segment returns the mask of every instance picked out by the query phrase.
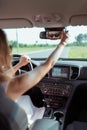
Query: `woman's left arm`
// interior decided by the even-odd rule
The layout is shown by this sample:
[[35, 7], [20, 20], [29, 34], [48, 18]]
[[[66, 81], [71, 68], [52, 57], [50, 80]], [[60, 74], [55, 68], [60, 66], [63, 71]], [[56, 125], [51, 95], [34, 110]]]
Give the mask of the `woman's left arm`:
[[28, 56], [22, 55], [19, 62], [14, 66], [5, 72], [8, 73], [9, 73], [10, 76], [14, 76], [17, 70], [18, 70], [23, 66], [27, 65], [30, 61], [30, 58]]

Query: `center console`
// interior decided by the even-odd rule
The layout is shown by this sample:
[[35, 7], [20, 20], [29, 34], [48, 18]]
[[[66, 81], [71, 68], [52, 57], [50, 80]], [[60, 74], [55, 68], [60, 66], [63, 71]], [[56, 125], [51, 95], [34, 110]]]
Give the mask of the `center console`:
[[67, 101], [72, 91], [72, 85], [70, 83], [66, 82], [63, 81], [65, 80], [58, 81], [57, 79], [57, 81], [53, 79], [49, 80], [51, 79], [46, 79], [45, 77], [45, 79], [41, 81], [41, 82], [37, 84], [37, 87], [39, 87], [41, 91], [44, 96], [43, 103], [44, 101], [44, 105], [46, 108], [44, 115], [44, 118], [48, 118], [56, 120], [60, 122], [60, 124], [62, 124], [64, 116], [64, 110], [66, 106]]
[[42, 83], [38, 84], [38, 88], [39, 87], [41, 91], [44, 96], [44, 99], [43, 100], [45, 104], [49, 107], [59, 109], [57, 108], [61, 109], [59, 108], [64, 108], [66, 104], [68, 97], [69, 97], [72, 90], [72, 88], [71, 84], [60, 83], [54, 82], [44, 82], [46, 83], [40, 82]]

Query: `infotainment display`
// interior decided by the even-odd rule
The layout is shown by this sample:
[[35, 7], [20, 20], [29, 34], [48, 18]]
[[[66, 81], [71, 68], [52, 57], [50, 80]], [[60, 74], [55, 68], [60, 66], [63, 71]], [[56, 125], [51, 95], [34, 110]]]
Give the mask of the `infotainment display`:
[[70, 68], [67, 66], [55, 66], [52, 68], [51, 75], [52, 77], [61, 78], [67, 78], [68, 79], [69, 78], [69, 74], [70, 70], [69, 72]]

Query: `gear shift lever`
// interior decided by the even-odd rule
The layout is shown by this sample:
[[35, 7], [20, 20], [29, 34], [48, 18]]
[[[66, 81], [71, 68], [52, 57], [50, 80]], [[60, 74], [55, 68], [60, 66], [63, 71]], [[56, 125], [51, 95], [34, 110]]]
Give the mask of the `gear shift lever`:
[[46, 109], [44, 115], [45, 116], [43, 117], [52, 118], [53, 113], [53, 109], [50, 107], [50, 103], [51, 99], [46, 98], [44, 99], [43, 100], [43, 101], [45, 105]]
[[44, 104], [46, 108], [49, 108], [50, 107], [50, 103], [51, 99], [46, 98], [44, 99], [43, 100]]

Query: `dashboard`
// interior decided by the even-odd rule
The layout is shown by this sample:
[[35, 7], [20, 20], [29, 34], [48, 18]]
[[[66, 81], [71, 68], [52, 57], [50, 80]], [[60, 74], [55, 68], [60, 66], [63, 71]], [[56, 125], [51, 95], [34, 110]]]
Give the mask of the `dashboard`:
[[[73, 60], [59, 60], [54, 66], [44, 77], [39, 83], [32, 88], [33, 89], [27, 92], [31, 97], [32, 101], [33, 101], [34, 105], [39, 107], [44, 106], [49, 107], [55, 109], [65, 109], [69, 100], [71, 99], [75, 89], [79, 86], [85, 84], [83, 83], [87, 84], [87, 61]], [[41, 59], [33, 60], [32, 58], [32, 64], [33, 68], [34, 68], [43, 63], [45, 59]], [[22, 68], [22, 69], [27, 72], [29, 68], [29, 66], [26, 66]], [[16, 58], [15, 59], [14, 63], [18, 62]]]
[[50, 83], [50, 80], [46, 79], [43, 79], [45, 80], [41, 80], [43, 81], [41, 82], [36, 86], [40, 88], [42, 93], [44, 96], [44, 102], [45, 102], [47, 106], [54, 108], [64, 108], [64, 107], [66, 104], [66, 102], [71, 93], [72, 89], [72, 85], [68, 83], [63, 83], [51, 81]]
[[[42, 94], [43, 94], [44, 98], [43, 101], [46, 106], [56, 109], [62, 109], [66, 108], [66, 106], [68, 102], [68, 101], [72, 96], [75, 88], [84, 82], [87, 82], [86, 80], [87, 78], [87, 74], [84, 75], [84, 74], [87, 70], [86, 63], [87, 65], [87, 62], [85, 61], [58, 61], [55, 65], [36, 86], [40, 89]], [[42, 61], [41, 62], [42, 64]]]
[[50, 72], [50, 77], [55, 78], [63, 78], [61, 79], [65, 78], [63, 79], [69, 79], [70, 71], [70, 67], [68, 66], [56, 66], [58, 65], [54, 66]]
[[41, 91], [44, 96], [44, 100], [43, 100], [46, 105], [52, 108], [56, 108], [55, 109], [59, 108], [63, 109], [64, 108], [69, 97], [71, 93], [73, 88], [72, 86], [73, 85], [68, 82], [65, 81], [68, 81], [70, 79], [71, 75], [71, 68], [70, 66], [62, 65], [55, 65], [48, 73], [41, 82], [37, 84], [37, 87], [39, 87]]

